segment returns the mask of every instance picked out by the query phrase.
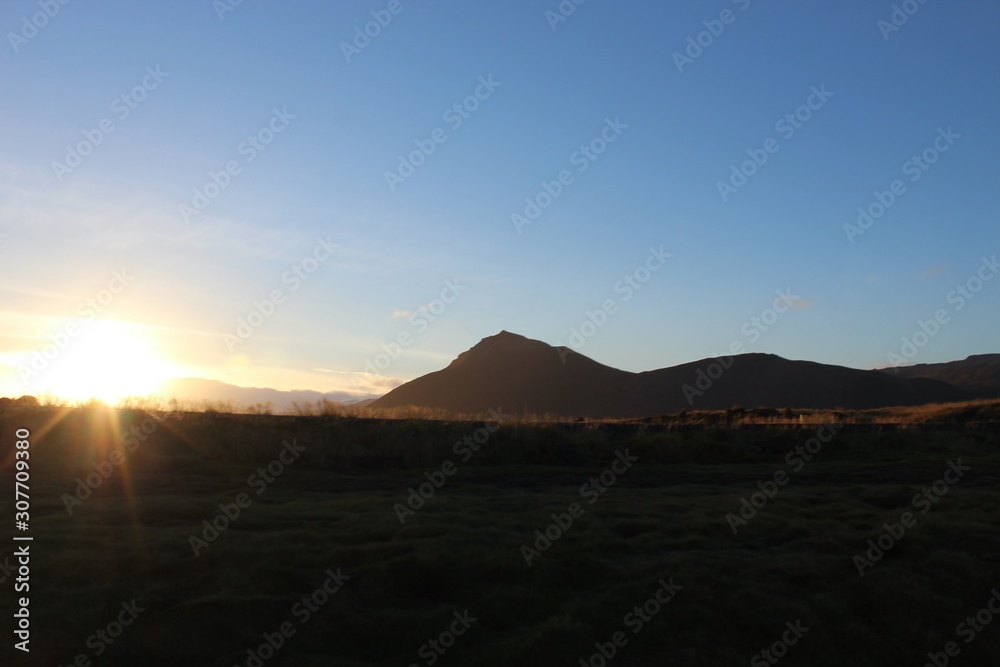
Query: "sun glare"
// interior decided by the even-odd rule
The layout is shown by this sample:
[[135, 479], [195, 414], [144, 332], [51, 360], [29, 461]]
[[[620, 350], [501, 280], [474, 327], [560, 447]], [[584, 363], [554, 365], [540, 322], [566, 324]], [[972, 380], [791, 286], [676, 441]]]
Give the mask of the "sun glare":
[[128, 396], [146, 395], [158, 389], [164, 380], [177, 376], [179, 369], [159, 356], [148, 338], [138, 326], [112, 321], [97, 321], [90, 325], [84, 334], [65, 350], [54, 360], [46, 382], [47, 391], [60, 398], [76, 401], [96, 399], [112, 404]]

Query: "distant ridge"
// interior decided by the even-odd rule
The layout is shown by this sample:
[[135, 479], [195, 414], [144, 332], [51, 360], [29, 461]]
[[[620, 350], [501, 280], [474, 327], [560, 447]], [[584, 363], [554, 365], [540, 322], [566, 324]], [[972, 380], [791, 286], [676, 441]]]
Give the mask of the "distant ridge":
[[295, 404], [303, 405], [325, 400], [339, 403], [364, 405], [371, 401], [373, 397], [358, 396], [347, 392], [332, 392], [324, 393], [308, 390], [279, 390], [271, 388], [255, 388], [238, 386], [215, 380], [200, 378], [179, 378], [166, 381], [159, 391], [155, 392], [156, 397], [167, 399], [173, 398], [183, 402], [229, 402], [237, 406], [251, 406], [269, 403], [274, 411], [279, 412], [292, 410]]
[[978, 398], [1000, 398], [1000, 354], [982, 354], [970, 356], [963, 360], [941, 363], [921, 364], [884, 370], [901, 378], [926, 378], [942, 381], [960, 387]]
[[640, 417], [676, 412], [685, 409], [726, 409], [733, 406], [754, 407], [834, 409], [859, 409], [967, 400], [972, 392], [934, 378], [897, 376], [878, 370], [861, 370], [806, 361], [794, 361], [767, 354], [747, 354], [704, 360], [636, 374], [606, 366], [565, 347], [556, 347], [503, 330], [462, 353], [445, 368], [403, 384], [371, 404], [375, 408], [413, 406], [459, 413], [475, 413], [502, 406], [507, 412], [554, 415], [562, 417], [617, 418]]

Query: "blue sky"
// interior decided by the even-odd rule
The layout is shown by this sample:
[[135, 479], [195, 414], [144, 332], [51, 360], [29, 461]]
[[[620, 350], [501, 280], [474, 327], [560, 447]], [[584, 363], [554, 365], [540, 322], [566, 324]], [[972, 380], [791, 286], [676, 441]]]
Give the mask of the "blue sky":
[[[875, 2], [562, 2], [506, 2], [243, 2], [235, 7], [207, 0], [181, 3], [53, 2], [11, 2], [0, 6], [3, 141], [0, 158], [0, 394], [78, 389], [96, 374], [128, 386], [138, 375], [197, 375], [245, 385], [377, 392], [447, 364], [458, 353], [503, 329], [573, 348], [610, 366], [642, 371], [742, 349], [862, 368], [880, 367], [942, 309], [947, 317], [904, 360], [935, 363], [996, 350], [1000, 286], [988, 261], [1000, 248], [997, 218], [1000, 5], [979, 1]], [[844, 231], [898, 179], [901, 193], [861, 234]], [[25, 379], [24, 364], [76, 324], [70, 340]], [[237, 328], [276, 289], [282, 298], [251, 327]], [[526, 198], [547, 205], [530, 224], [516, 224], [511, 215], [525, 215]], [[80, 313], [103, 290], [108, 302], [92, 319]], [[646, 274], [650, 249], [662, 248], [670, 257]], [[119, 292], [109, 292], [113, 271], [133, 276]], [[729, 177], [756, 154], [744, 183]], [[214, 196], [195, 214], [196, 190]], [[911, 159], [926, 152], [935, 162], [915, 167]], [[416, 151], [412, 173], [399, 166]], [[79, 164], [66, 154], [83, 143]], [[958, 299], [955, 288], [982, 288]], [[625, 275], [642, 288], [622, 288]]]

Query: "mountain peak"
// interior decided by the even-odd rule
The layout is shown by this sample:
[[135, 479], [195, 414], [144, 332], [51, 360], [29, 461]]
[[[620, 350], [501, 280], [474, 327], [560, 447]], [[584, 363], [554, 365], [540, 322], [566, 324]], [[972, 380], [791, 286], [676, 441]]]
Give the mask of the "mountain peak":
[[465, 363], [472, 359], [490, 359], [509, 358], [513, 356], [519, 356], [526, 352], [535, 352], [554, 349], [546, 343], [503, 330], [497, 334], [483, 338], [476, 345], [459, 355], [452, 363]]
[[[490, 341], [501, 343], [522, 343], [533, 339], [503, 329], [500, 333], [489, 336], [478, 342], [481, 344]], [[535, 341], [536, 343], [540, 343], [542, 341]]]
[[510, 332], [506, 330], [501, 330], [500, 332], [492, 336], [488, 336], [480, 341], [483, 342], [488, 340], [507, 341], [521, 341], [532, 340], [522, 335]]

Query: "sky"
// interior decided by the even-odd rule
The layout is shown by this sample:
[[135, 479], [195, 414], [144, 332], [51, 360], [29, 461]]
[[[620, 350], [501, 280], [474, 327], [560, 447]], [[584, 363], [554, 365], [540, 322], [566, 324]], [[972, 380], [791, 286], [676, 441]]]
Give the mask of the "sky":
[[137, 390], [162, 377], [195, 376], [249, 386], [375, 394], [443, 366], [481, 339], [505, 330], [570, 348], [610, 366], [638, 372], [743, 350], [862, 368], [953, 360], [999, 350], [998, 205], [1000, 4], [981, 0], [887, 2], [852, 0], [666, 2], [530, 1], [468, 3], [421, 0], [286, 3], [252, 0], [123, 3], [10, 0], [0, 5], [0, 127], [0, 395]]

